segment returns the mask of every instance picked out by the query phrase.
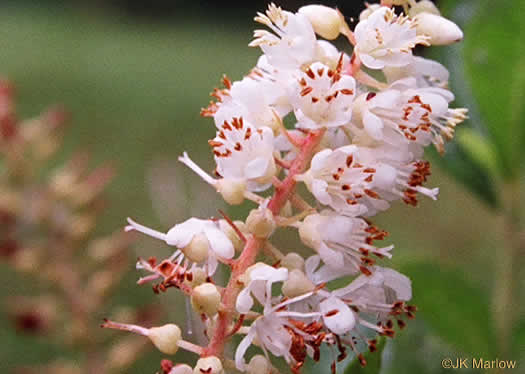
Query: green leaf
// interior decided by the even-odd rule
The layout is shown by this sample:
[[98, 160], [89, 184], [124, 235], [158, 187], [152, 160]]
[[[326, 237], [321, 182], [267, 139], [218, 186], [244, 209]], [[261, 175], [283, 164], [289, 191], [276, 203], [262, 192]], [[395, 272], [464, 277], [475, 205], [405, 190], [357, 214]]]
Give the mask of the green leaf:
[[350, 365], [348, 365], [344, 372], [346, 374], [378, 374], [381, 369], [382, 357], [383, 351], [385, 347], [386, 339], [382, 337], [378, 339], [377, 351], [372, 353], [370, 352], [364, 354], [366, 362], [366, 366], [361, 366], [358, 359], [354, 359]]
[[[457, 138], [447, 144], [444, 157], [437, 156], [437, 152], [430, 150], [433, 160], [440, 165], [458, 181], [464, 185], [480, 199], [493, 208], [497, 208], [499, 204], [495, 179], [491, 172], [476, 159], [470, 149], [466, 149], [464, 145], [460, 145], [461, 139]], [[427, 57], [440, 61], [450, 72], [451, 76], [449, 84], [456, 98], [451, 107], [464, 107], [469, 109], [469, 119], [458, 126], [459, 135], [465, 128], [478, 133], [492, 144], [483, 120], [476, 102], [472, 96], [472, 91], [468, 83], [468, 77], [465, 72], [463, 52], [465, 45], [465, 41], [446, 47], [435, 47], [428, 50]], [[443, 15], [451, 19], [464, 29], [472, 21], [472, 17], [476, 12], [479, 5], [478, 0], [464, 0], [460, 2], [453, 0], [441, 0], [440, 5]], [[494, 160], [492, 168], [498, 169], [498, 175], [503, 170], [498, 152], [494, 151]], [[470, 36], [466, 34], [465, 39]]]
[[501, 0], [497, 2], [487, 0], [483, 0], [480, 4], [475, 16], [465, 29], [465, 69], [481, 114], [489, 132], [491, 142], [495, 145], [506, 179], [514, 178], [520, 170], [525, 148], [525, 95], [525, 44], [522, 39], [525, 32], [525, 24], [522, 19], [525, 12], [525, 2], [512, 0]]
[[487, 139], [483, 137], [477, 132], [470, 128], [465, 128], [457, 133], [456, 137], [457, 141], [475, 162], [481, 167], [489, 172], [494, 179], [498, 178], [500, 171], [498, 167], [498, 161], [496, 152], [492, 144]]
[[414, 302], [418, 307], [418, 318], [423, 318], [434, 331], [438, 335], [445, 341], [464, 353], [484, 357], [490, 357], [491, 352], [494, 352], [493, 341], [493, 331], [490, 314], [488, 298], [484, 292], [466, 280], [457, 269], [444, 268], [443, 266], [420, 261], [403, 265], [401, 271], [412, 279]]

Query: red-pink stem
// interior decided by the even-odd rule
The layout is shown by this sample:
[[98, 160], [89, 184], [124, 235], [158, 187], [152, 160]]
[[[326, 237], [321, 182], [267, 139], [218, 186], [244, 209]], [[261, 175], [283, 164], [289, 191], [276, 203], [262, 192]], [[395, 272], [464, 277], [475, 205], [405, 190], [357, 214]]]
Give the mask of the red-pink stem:
[[[214, 333], [207, 348], [204, 349], [202, 356], [218, 356], [222, 355], [225, 345], [231, 336], [229, 330], [235, 316], [235, 303], [242, 286], [239, 278], [244, 274], [248, 267], [254, 264], [257, 255], [265, 243], [265, 239], [258, 238], [251, 236], [247, 241], [245, 246], [239, 258], [232, 263], [232, 272], [227, 287], [225, 288], [222, 300], [223, 306], [219, 312], [217, 323]], [[296, 185], [295, 176], [303, 172], [308, 165], [326, 130], [310, 131], [303, 141], [300, 152], [292, 163], [287, 177], [283, 180], [281, 185], [276, 189], [274, 194], [269, 203], [268, 207], [274, 215], [278, 215], [281, 210], [294, 191]]]

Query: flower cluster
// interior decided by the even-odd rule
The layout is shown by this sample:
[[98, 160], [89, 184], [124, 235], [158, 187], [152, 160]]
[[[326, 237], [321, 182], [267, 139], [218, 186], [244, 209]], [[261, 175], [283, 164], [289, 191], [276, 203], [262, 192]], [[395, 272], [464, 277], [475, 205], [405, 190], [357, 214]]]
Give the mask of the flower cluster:
[[[223, 373], [228, 365], [247, 373], [274, 373], [270, 355], [283, 358], [294, 372], [299, 372], [308, 357], [319, 361], [322, 345], [336, 347], [339, 361], [351, 350], [365, 366], [364, 349], [376, 350], [377, 336], [394, 337], [394, 322], [402, 329], [406, 320], [414, 317], [415, 307], [406, 303], [411, 299], [411, 281], [405, 276], [376, 262], [391, 258], [393, 246], [377, 244], [388, 235], [368, 220], [399, 199], [415, 207], [421, 194], [436, 201], [438, 189], [425, 186], [431, 167], [423, 158], [424, 148], [432, 143], [442, 154], [445, 142], [453, 137], [455, 126], [466, 118], [466, 110], [449, 107], [455, 96], [447, 89], [448, 70], [439, 63], [413, 55], [415, 46], [446, 45], [463, 39], [462, 31], [452, 22], [442, 17], [431, 1], [386, 0], [366, 8], [352, 31], [339, 11], [319, 5], [307, 5], [294, 14], [272, 4], [254, 19], [266, 28], [255, 31], [251, 45], [263, 51], [254, 68], [239, 82], [223, 79], [224, 87], [211, 93], [216, 99], [201, 114], [214, 119], [217, 135], [209, 141], [217, 165], [212, 175], [204, 171], [186, 153], [179, 159], [216, 190], [228, 204], [237, 205], [249, 200], [257, 204], [245, 221], [235, 221], [223, 214], [221, 219], [190, 219], [162, 234], [128, 219], [126, 230], [142, 232], [177, 248], [172, 256], [161, 262], [140, 260], [137, 267], [151, 273], [140, 282], [158, 279], [157, 292], [174, 286], [189, 296], [193, 307], [205, 322], [209, 344], [204, 348], [183, 340], [180, 333], [170, 340], [173, 349], [160, 349], [171, 354], [179, 346], [201, 355], [195, 368], [163, 362], [163, 373]], [[296, 229], [301, 242], [312, 250], [306, 258], [271, 241], [272, 233], [282, 228]], [[224, 287], [216, 284], [213, 277], [220, 262], [231, 269], [230, 281]], [[225, 345], [236, 334], [244, 335], [231, 360], [225, 354]], [[150, 337], [157, 344], [151, 330], [109, 322], [107, 327], [131, 330]], [[349, 41], [349, 51], [341, 51], [329, 42], [341, 36]], [[249, 346], [258, 346], [264, 354], [246, 358]], [[301, 196], [296, 187], [303, 183], [310, 196]], [[256, 262], [262, 252], [267, 259]], [[166, 326], [166, 342], [171, 337]], [[339, 288], [330, 284], [337, 279]], [[348, 284], [340, 288], [342, 279]]]

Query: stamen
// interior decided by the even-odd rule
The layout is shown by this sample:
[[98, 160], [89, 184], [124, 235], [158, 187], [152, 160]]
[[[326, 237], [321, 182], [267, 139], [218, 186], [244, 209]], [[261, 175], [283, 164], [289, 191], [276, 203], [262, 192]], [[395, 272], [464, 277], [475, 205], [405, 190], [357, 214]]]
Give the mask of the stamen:
[[125, 231], [128, 232], [133, 231], [137, 231], [154, 238], [166, 241], [166, 234], [163, 233], [149, 228], [145, 226], [139, 224], [134, 221], [130, 218], [128, 216], [127, 220], [129, 224], [129, 225], [125, 227]]
[[216, 186], [217, 182], [217, 180], [213, 178], [188, 157], [187, 151], [182, 154], [184, 155], [178, 158], [178, 160], [187, 166], [203, 179], [204, 181], [213, 186]]

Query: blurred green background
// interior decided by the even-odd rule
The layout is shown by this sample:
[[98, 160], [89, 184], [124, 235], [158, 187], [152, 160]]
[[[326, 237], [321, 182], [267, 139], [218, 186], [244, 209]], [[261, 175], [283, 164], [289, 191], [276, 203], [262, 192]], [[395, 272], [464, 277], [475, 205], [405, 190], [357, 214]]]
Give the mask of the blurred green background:
[[[211, 89], [218, 85], [222, 73], [239, 80], [255, 63], [259, 50], [247, 48], [254, 26], [252, 15], [266, 7], [262, 0], [250, 3], [191, 1], [95, 1], [3, 1], [0, 6], [0, 73], [16, 86], [20, 117], [35, 115], [52, 103], [62, 103], [72, 115], [65, 146], [56, 162], [66, 159], [75, 150], [86, 149], [93, 153], [96, 162], [114, 160], [119, 174], [108, 190], [110, 204], [99, 226], [105, 234], [123, 225], [128, 215], [152, 226], [165, 229], [190, 215], [214, 214], [222, 205], [219, 197], [193, 174], [177, 165], [176, 158], [186, 149], [202, 164], [211, 168], [212, 160], [206, 141], [214, 135], [213, 121], [199, 117], [200, 108], [207, 105]], [[519, 360], [517, 372], [525, 373], [525, 335], [523, 260], [523, 181], [525, 61], [525, 43], [518, 37], [525, 35], [519, 16], [525, 14], [522, 1], [440, 1], [445, 13], [465, 28], [465, 41], [458, 46], [433, 48], [428, 54], [452, 70], [451, 86], [457, 95], [456, 105], [470, 108], [470, 119], [443, 161], [430, 151], [435, 171], [428, 185], [440, 187], [439, 202], [423, 201], [417, 209], [399, 204], [374, 222], [391, 233], [389, 240], [396, 245], [392, 266], [406, 273], [413, 280], [414, 302], [420, 309], [417, 318], [385, 348], [381, 373], [445, 373], [440, 360], [449, 357]], [[0, 372], [8, 372], [17, 365], [43, 362], [59, 355], [74, 357], [80, 352], [61, 352], [49, 341], [19, 334], [11, 327], [4, 314], [0, 314]], [[130, 263], [130, 275], [123, 283], [117, 301], [137, 306], [154, 297], [149, 287], [135, 286], [136, 273]], [[0, 263], [0, 296], [16, 293], [25, 281]], [[170, 314], [165, 320], [183, 321], [185, 313], [174, 291], [161, 297]], [[137, 254], [165, 256], [170, 250], [147, 238], [136, 246]], [[153, 352], [128, 373], [152, 373], [158, 370], [161, 355]], [[358, 16], [361, 1], [320, 2], [339, 6], [347, 16]], [[286, 9], [295, 9], [306, 2], [279, 2]], [[244, 209], [229, 210], [233, 217], [242, 217]], [[328, 372], [329, 367], [314, 367], [307, 372]], [[180, 362], [191, 358], [181, 354], [174, 359]]]

